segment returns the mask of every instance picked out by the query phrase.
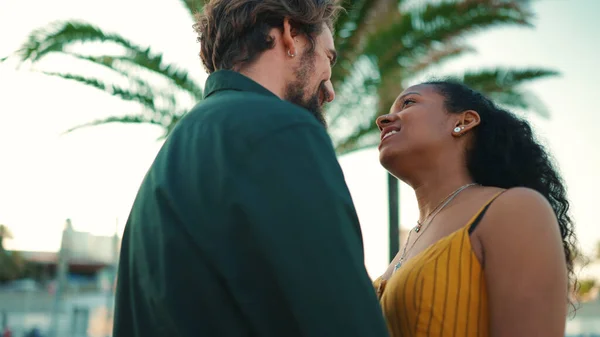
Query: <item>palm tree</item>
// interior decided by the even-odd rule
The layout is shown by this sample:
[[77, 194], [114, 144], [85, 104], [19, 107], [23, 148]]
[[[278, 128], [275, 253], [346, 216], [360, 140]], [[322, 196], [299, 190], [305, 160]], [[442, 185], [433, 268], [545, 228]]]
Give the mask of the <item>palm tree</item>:
[[11, 232], [7, 226], [3, 224], [0, 224], [0, 282], [10, 281], [19, 277], [22, 273], [24, 266], [24, 261], [18, 253], [14, 252], [7, 251], [4, 247], [4, 239], [9, 239], [13, 237]]
[[584, 302], [588, 301], [593, 293], [594, 289], [598, 286], [598, 281], [594, 279], [589, 278], [585, 278], [578, 282], [578, 286], [577, 290], [575, 294], [578, 300]]
[[[341, 15], [337, 23], [335, 40], [339, 56], [339, 65], [333, 69], [332, 80], [339, 96], [329, 110], [330, 132], [339, 155], [374, 146], [378, 139], [374, 119], [386, 112], [398, 93], [411, 81], [436, 66], [473, 50], [463, 39], [484, 29], [510, 25], [530, 27], [533, 14], [529, 10], [530, 0], [432, 0], [422, 1], [398, 0], [345, 0], [343, 4], [347, 11]], [[114, 116], [73, 127], [70, 131], [86, 126], [113, 123], [153, 124], [163, 127], [165, 137], [194, 103], [202, 99], [201, 85], [193, 81], [186, 70], [163, 62], [161, 53], [138, 45], [117, 34], [109, 33], [87, 23], [72, 21], [52, 24], [34, 31], [15, 55], [22, 62], [34, 63], [53, 52], [94, 63], [129, 81], [126, 87], [110, 84], [106, 80], [77, 74], [50, 72], [46, 74], [76, 81], [104, 91], [128, 101], [138, 102], [143, 109], [142, 113], [123, 116]], [[553, 71], [545, 69], [520, 69], [494, 68], [468, 72], [455, 76], [472, 87], [482, 91], [501, 104], [525, 110], [530, 109], [545, 117], [549, 116], [538, 99], [521, 88], [523, 83], [557, 74]], [[399, 249], [399, 200], [397, 179], [389, 175], [390, 245], [390, 260]], [[90, 42], [114, 43], [122, 47], [123, 53], [114, 55], [91, 56], [69, 50], [73, 44]], [[204, 0], [180, 0], [191, 15], [204, 4]], [[150, 75], [157, 76], [168, 84], [168, 90], [160, 89], [149, 79]]]
[[[117, 122], [121, 123], [152, 124], [163, 128], [165, 138], [182, 116], [198, 101], [202, 99], [202, 86], [194, 81], [187, 70], [164, 62], [162, 53], [153, 51], [149, 46], [141, 46], [118, 34], [106, 32], [98, 27], [82, 21], [70, 21], [66, 22], [55, 22], [35, 30], [29, 36], [25, 43], [13, 55], [0, 59], [0, 63], [11, 57], [17, 57], [20, 63], [35, 63], [51, 54], [60, 54], [67, 57], [85, 61], [107, 69], [106, 77], [98, 78], [67, 72], [53, 72], [41, 71], [45, 74], [79, 82], [98, 89], [124, 100], [138, 103], [142, 109], [140, 113], [118, 116], [114, 116], [92, 121], [72, 128], [66, 131], [71, 132], [83, 127]], [[108, 55], [90, 55], [73, 50], [73, 45], [96, 43], [117, 44], [122, 52]], [[190, 14], [190, 20], [202, 3], [194, 0], [180, 0]], [[109, 82], [108, 77], [127, 82], [125, 86]]]
[[1, 254], [5, 251], [4, 244], [4, 239], [10, 239], [12, 238], [12, 234], [7, 226], [3, 224], [0, 224], [0, 254]]

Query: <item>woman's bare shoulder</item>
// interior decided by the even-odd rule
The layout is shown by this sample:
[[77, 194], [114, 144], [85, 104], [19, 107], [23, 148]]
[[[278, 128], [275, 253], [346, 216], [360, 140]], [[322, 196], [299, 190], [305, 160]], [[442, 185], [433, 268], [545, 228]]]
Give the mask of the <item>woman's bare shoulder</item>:
[[541, 193], [529, 188], [518, 187], [506, 190], [492, 203], [477, 229], [474, 233], [482, 244], [485, 252], [496, 248], [503, 250], [507, 249], [522, 242], [527, 242], [528, 248], [534, 248], [539, 245], [546, 245], [561, 246], [561, 237], [557, 219], [550, 203]]

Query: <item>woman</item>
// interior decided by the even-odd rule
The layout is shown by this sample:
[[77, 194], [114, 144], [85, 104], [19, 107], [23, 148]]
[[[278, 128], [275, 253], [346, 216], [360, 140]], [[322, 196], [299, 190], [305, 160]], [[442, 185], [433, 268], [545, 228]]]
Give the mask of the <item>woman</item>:
[[560, 337], [564, 336], [572, 267], [574, 236], [564, 184], [545, 150], [535, 139], [527, 122], [500, 108], [481, 94], [459, 83], [447, 81], [425, 83], [411, 87], [401, 94], [391, 108], [391, 113], [378, 118], [377, 123], [381, 131], [380, 162], [392, 174], [414, 188], [419, 203], [420, 219], [398, 254], [385, 273], [374, 282], [392, 336], [427, 336]]

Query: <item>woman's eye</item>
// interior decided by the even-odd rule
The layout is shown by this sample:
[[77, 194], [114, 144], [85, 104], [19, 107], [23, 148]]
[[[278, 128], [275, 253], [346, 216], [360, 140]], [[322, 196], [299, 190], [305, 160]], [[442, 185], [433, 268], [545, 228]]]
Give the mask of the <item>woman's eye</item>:
[[403, 102], [402, 107], [403, 108], [404, 108], [410, 104], [414, 103], [416, 102], [412, 99], [407, 99]]

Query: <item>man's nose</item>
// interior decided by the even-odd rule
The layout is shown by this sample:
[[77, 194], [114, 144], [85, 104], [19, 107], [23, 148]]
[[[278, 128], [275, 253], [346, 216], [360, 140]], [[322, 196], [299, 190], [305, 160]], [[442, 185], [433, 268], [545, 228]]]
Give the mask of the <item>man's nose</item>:
[[329, 80], [324, 83], [325, 97], [326, 102], [328, 103], [332, 102], [335, 98], [335, 91], [332, 84], [330, 80]]

